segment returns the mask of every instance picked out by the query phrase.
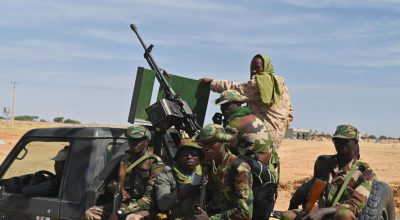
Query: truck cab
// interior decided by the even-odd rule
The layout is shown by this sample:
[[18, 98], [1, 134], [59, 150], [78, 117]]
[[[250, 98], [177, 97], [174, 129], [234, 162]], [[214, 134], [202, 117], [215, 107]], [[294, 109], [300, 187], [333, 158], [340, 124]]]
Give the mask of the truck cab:
[[[113, 169], [114, 164], [127, 148], [125, 133], [126, 129], [120, 128], [96, 127], [60, 127], [58, 128], [43, 128], [30, 130], [21, 138], [0, 166], [0, 219], [17, 219], [21, 220], [28, 219], [81, 219], [86, 208], [92, 206], [99, 195], [99, 190]], [[63, 170], [58, 195], [51, 197], [45, 196], [27, 197], [22, 194], [22, 189], [30, 180], [35, 173], [42, 170], [54, 172], [54, 163], [51, 159], [62, 149], [68, 144], [69, 148]]]

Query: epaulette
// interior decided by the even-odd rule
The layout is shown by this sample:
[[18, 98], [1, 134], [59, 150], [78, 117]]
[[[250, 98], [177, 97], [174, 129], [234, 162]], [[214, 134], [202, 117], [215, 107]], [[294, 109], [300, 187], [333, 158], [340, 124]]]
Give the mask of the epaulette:
[[173, 170], [172, 169], [170, 166], [166, 165], [165, 165], [163, 169], [164, 174], [165, 173], [167, 173]]

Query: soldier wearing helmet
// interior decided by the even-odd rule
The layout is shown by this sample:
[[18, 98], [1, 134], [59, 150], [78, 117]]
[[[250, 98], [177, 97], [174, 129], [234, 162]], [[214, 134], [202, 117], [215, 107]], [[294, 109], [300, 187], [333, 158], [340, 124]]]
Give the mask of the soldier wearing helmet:
[[[161, 159], [156, 155], [149, 152], [148, 146], [151, 140], [151, 133], [146, 127], [139, 125], [133, 125], [127, 128], [126, 136], [129, 147], [123, 159], [128, 165], [122, 198], [122, 203], [120, 208], [123, 214], [126, 215], [126, 219], [132, 220], [133, 219], [140, 219], [149, 215], [149, 211], [151, 199], [151, 194], [157, 175], [163, 170], [164, 165]], [[105, 213], [109, 207], [105, 206], [104, 207], [94, 206], [85, 212], [86, 219], [98, 219], [110, 213]]]
[[[198, 209], [200, 214], [196, 215], [194, 219], [242, 219], [244, 220], [252, 218], [253, 206], [253, 197], [252, 186], [253, 180], [249, 165], [228, 151], [225, 144], [233, 141], [234, 137], [226, 133], [224, 129], [221, 125], [211, 124], [205, 126], [198, 135], [197, 140], [200, 145], [205, 156], [205, 161], [207, 162], [208, 178], [207, 190], [208, 206], [207, 210]], [[236, 162], [234, 179], [232, 182], [229, 178], [230, 168]]]
[[200, 81], [205, 84], [210, 84], [210, 89], [215, 92], [221, 93], [224, 91], [231, 89], [235, 90], [249, 98], [249, 106], [251, 110], [256, 116], [262, 120], [271, 135], [275, 147], [278, 149], [283, 138], [294, 116], [294, 111], [290, 99], [289, 93], [283, 78], [275, 75], [274, 69], [271, 61], [268, 56], [261, 54], [256, 54], [251, 61], [250, 70], [250, 81], [245, 83], [233, 82], [226, 80], [219, 80], [207, 78], [201, 78]]
[[[235, 154], [252, 156], [267, 165], [271, 165], [271, 171], [274, 171], [275, 166], [277, 166], [278, 158], [269, 133], [263, 122], [251, 112], [249, 107], [245, 106], [242, 106], [242, 103], [246, 103], [249, 99], [235, 90], [227, 90], [221, 93], [220, 97], [215, 100], [215, 104], [220, 105], [221, 111], [225, 118], [226, 125], [225, 127], [226, 131], [235, 135], [236, 141], [232, 150]], [[271, 160], [272, 153], [275, 157]]]
[[[310, 193], [313, 182], [317, 179], [327, 182], [323, 194], [316, 204], [318, 207], [307, 214], [306, 219], [320, 219], [329, 214], [333, 214], [335, 220], [355, 220], [357, 215], [361, 213], [361, 211], [366, 204], [368, 198], [371, 190], [374, 177], [375, 176], [368, 164], [359, 160], [360, 156], [358, 143], [359, 137], [359, 132], [353, 125], [339, 125], [336, 130], [332, 139], [336, 150], [337, 154], [333, 155], [323, 155], [319, 156], [314, 165], [314, 173], [313, 178], [305, 183], [296, 191], [291, 200], [289, 209], [294, 209], [301, 204], [305, 204]], [[285, 219], [294, 219], [298, 215], [298, 211], [285, 211]], [[349, 179], [347, 185], [344, 185], [346, 179]], [[344, 190], [342, 194], [338, 193], [343, 188]]]
[[192, 139], [183, 139], [178, 146], [178, 149], [174, 158], [174, 164], [171, 166], [165, 166], [162, 172], [158, 176], [155, 184], [156, 200], [158, 211], [167, 215], [168, 219], [185, 218], [189, 218], [195, 214], [194, 206], [195, 200], [198, 196], [200, 182], [195, 182], [195, 180], [202, 176], [202, 170], [200, 164], [200, 160], [202, 157], [201, 147]]

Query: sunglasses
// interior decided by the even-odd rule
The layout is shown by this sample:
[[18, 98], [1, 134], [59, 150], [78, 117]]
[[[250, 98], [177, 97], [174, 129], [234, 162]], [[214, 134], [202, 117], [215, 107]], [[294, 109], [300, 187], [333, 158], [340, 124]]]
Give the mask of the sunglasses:
[[189, 153], [192, 157], [196, 157], [200, 156], [200, 152], [197, 150], [184, 150], [180, 152], [180, 155], [184, 157], [190, 156], [189, 155]]
[[133, 143], [137, 143], [142, 141], [146, 139], [147, 138], [127, 138], [128, 142]]

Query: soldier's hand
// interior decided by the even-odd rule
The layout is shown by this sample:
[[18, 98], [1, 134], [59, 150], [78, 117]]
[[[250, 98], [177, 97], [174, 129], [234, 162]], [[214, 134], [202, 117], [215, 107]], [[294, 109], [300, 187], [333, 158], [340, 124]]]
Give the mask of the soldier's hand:
[[85, 211], [85, 220], [100, 220], [102, 215], [103, 215], [103, 209], [101, 207], [95, 206], [93, 206], [91, 207]]
[[193, 219], [196, 220], [208, 220], [208, 216], [205, 210], [204, 210], [199, 207], [197, 207], [197, 210], [198, 214], [193, 216]]
[[130, 198], [128, 197], [130, 197], [128, 192], [126, 190], [122, 189], [122, 201], [126, 201], [126, 200]]
[[138, 198], [137, 203], [142, 206], [150, 204], [151, 200], [151, 199], [147, 197], [143, 197], [139, 199]]
[[325, 215], [332, 214], [336, 212], [336, 209], [332, 207], [327, 207], [329, 208], [323, 208], [313, 211], [312, 211], [303, 218], [303, 220], [322, 220]]
[[199, 189], [200, 191], [198, 184], [197, 186], [189, 184], [186, 184], [182, 186], [178, 189], [178, 198], [182, 199], [188, 197], [195, 197], [199, 193]]
[[203, 84], [210, 84], [211, 83], [213, 79], [209, 78], [200, 78], [199, 81]]

